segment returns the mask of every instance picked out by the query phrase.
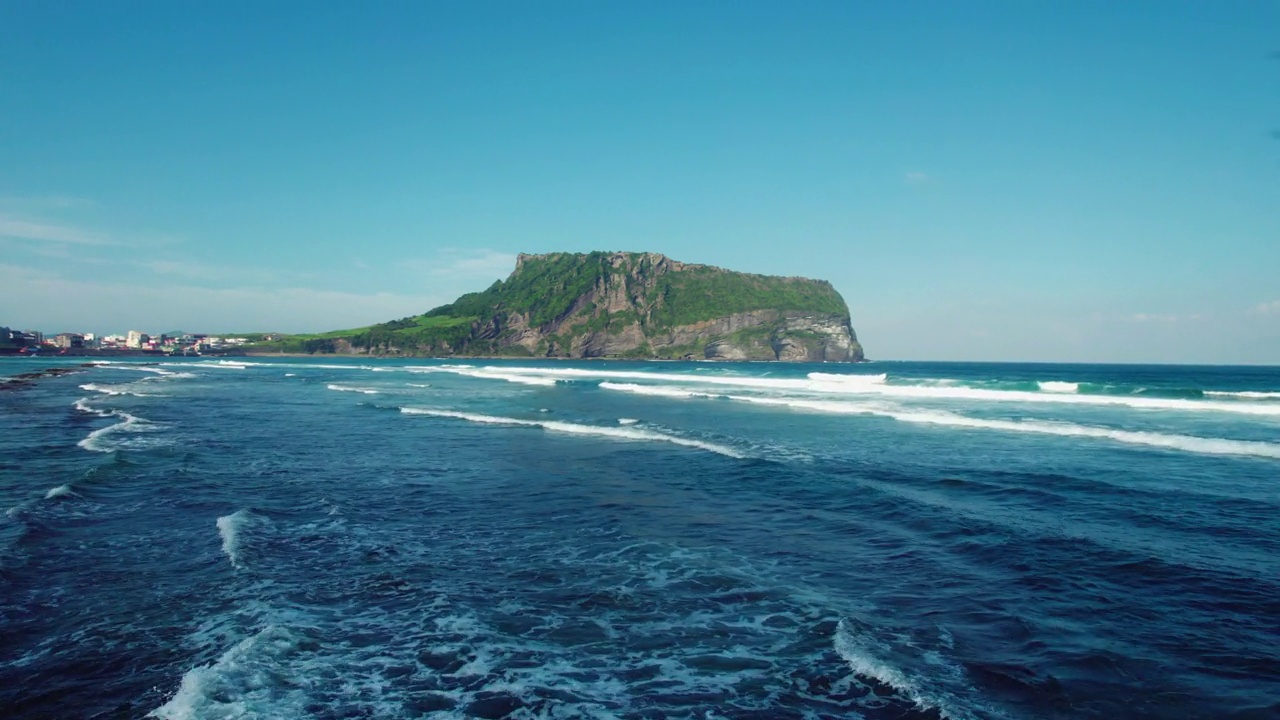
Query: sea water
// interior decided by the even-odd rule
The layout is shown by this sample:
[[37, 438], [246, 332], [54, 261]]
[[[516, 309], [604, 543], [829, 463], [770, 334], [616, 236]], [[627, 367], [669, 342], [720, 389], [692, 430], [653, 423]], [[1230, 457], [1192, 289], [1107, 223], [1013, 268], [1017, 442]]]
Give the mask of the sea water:
[[[914, 363], [844, 365], [192, 358], [101, 363], [0, 394], [0, 716], [8, 718], [1053, 718], [1261, 718], [1280, 716], [1280, 368]], [[0, 360], [0, 376], [74, 361]]]

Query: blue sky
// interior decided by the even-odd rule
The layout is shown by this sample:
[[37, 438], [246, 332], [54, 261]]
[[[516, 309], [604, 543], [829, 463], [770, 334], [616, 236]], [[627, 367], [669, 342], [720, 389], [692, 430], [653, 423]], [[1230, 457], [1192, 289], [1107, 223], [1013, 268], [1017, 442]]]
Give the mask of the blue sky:
[[872, 358], [1280, 363], [1280, 139], [1280, 2], [1029, 2], [782, 3], [421, 2], [341, 3], [47, 2], [0, 0], [0, 323], [49, 330], [319, 330], [360, 325], [421, 312], [510, 273], [516, 252], [645, 250], [746, 271], [827, 278], [848, 300], [857, 329]]

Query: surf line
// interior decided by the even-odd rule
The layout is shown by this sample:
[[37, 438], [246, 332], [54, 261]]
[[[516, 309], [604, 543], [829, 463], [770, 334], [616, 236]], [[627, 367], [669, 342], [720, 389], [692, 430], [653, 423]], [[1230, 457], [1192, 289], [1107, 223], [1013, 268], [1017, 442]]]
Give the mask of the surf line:
[[603, 427], [558, 421], [540, 420], [530, 420], [435, 409], [401, 407], [401, 412], [405, 414], [457, 419], [482, 424], [535, 427], [554, 432], [601, 437], [623, 440], [664, 442], [708, 451], [736, 459], [745, 459], [746, 455], [728, 446], [680, 437], [629, 426], [615, 427]]

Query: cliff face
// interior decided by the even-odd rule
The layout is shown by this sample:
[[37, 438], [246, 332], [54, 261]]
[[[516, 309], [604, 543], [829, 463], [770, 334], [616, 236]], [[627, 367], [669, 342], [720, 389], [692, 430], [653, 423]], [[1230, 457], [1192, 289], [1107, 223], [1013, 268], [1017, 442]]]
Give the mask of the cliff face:
[[482, 292], [469, 294], [425, 314], [343, 334], [331, 333], [311, 350], [398, 355], [497, 355], [577, 358], [613, 357], [634, 358], [810, 361], [860, 361], [864, 356], [850, 323], [847, 305], [826, 281], [743, 274], [704, 265], [683, 264], [656, 253], [596, 253], [580, 254], [520, 255], [513, 275]]

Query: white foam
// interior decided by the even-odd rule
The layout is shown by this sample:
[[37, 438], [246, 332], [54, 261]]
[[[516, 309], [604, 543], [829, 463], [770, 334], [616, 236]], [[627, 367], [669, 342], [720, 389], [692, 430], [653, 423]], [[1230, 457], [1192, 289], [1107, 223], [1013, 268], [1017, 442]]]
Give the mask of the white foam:
[[243, 370], [256, 365], [261, 365], [258, 363], [236, 362], [237, 361], [217, 360], [219, 361], [203, 362], [197, 363], [202, 367]]
[[83, 439], [76, 444], [86, 450], [105, 453], [113, 451], [117, 448], [104, 445], [105, 440], [113, 435], [123, 432], [138, 431], [148, 424], [148, 421], [119, 410], [111, 412], [104, 416], [112, 416], [122, 418], [120, 422], [91, 432]]
[[698, 393], [675, 388], [619, 383], [601, 382], [600, 388], [618, 391], [683, 398], [726, 399], [739, 402], [837, 414], [874, 415], [912, 423], [1013, 432], [1104, 439], [1123, 443], [1212, 455], [1233, 455], [1280, 459], [1280, 444], [1265, 442], [1202, 437], [1144, 431], [1134, 431], [1057, 422], [975, 418], [939, 410], [914, 410], [882, 402], [857, 403], [846, 401]]
[[432, 386], [427, 383], [408, 383], [408, 387], [423, 388], [427, 388]]
[[87, 398], [80, 398], [72, 405], [76, 410], [81, 412], [95, 415], [101, 417], [108, 417], [112, 415], [111, 411], [106, 411], [95, 408], [87, 404]]
[[[278, 660], [297, 648], [298, 638], [286, 629], [275, 625], [268, 625], [258, 633], [241, 641], [221, 655], [215, 662], [194, 668], [183, 675], [179, 689], [165, 704], [151, 712], [146, 716], [168, 720], [203, 720], [215, 718], [224, 720], [275, 717], [302, 717], [305, 713], [301, 685], [280, 686]], [[261, 712], [263, 705], [270, 703], [274, 712]]]
[[644, 385], [632, 383], [616, 383], [608, 381], [603, 381], [598, 386], [604, 389], [629, 392], [635, 394], [663, 397], [678, 398], [711, 397], [708, 393], [698, 392], [676, 388], [660, 386]]
[[344, 392], [353, 392], [371, 395], [380, 394], [380, 391], [375, 389], [339, 385], [335, 384], [329, 384], [325, 387], [330, 390]]
[[554, 386], [557, 381], [553, 378], [541, 377], [520, 372], [508, 373], [496, 368], [482, 368], [478, 369], [463, 365], [449, 365], [445, 366], [421, 366], [413, 367], [411, 371], [420, 372], [444, 372], [481, 379], [498, 380], [514, 383], [539, 386]]
[[1224, 391], [1206, 391], [1203, 393], [1207, 396], [1237, 398], [1271, 400], [1280, 399], [1280, 392], [1258, 391], [1240, 391], [1236, 392]]
[[[1280, 403], [1200, 400], [1009, 390], [943, 385], [898, 385], [888, 383], [884, 375], [809, 373], [805, 379], [631, 371], [617, 371], [575, 368], [543, 368], [504, 367], [494, 368], [491, 372], [550, 380], [558, 378], [584, 378], [618, 380], [636, 380], [701, 385], [733, 386], [745, 389], [783, 391], [816, 395], [872, 395], [890, 398], [929, 401], [961, 401], [1076, 404], [1102, 406], [1119, 406], [1140, 409], [1196, 412], [1211, 411], [1280, 417]], [[473, 377], [496, 377], [486, 368]]]
[[108, 366], [114, 370], [126, 370], [150, 373], [165, 376], [171, 376], [176, 374], [159, 367], [154, 366], [120, 362], [104, 361], [96, 361], [91, 364], [98, 366]]
[[1079, 384], [1074, 382], [1054, 381], [1042, 381], [1037, 383], [1040, 390], [1044, 392], [1061, 393], [1074, 393], [1078, 392]]
[[163, 379], [173, 380], [176, 379], [188, 379], [197, 377], [197, 374], [186, 372], [169, 372], [162, 375]]
[[633, 418], [618, 418], [617, 421], [619, 425], [624, 425], [624, 426], [637, 424], [640, 420]]
[[670, 435], [646, 429], [592, 426], [559, 421], [537, 420], [528, 420], [453, 411], [406, 407], [401, 409], [401, 413], [460, 419], [476, 423], [536, 427], [555, 432], [603, 437], [623, 440], [667, 442], [673, 444], [705, 450], [734, 458], [744, 458], [743, 454], [726, 446]]
[[87, 383], [79, 386], [83, 390], [114, 396], [157, 397], [162, 395], [143, 393], [128, 389], [126, 385], [102, 385], [94, 383]]
[[44, 496], [46, 500], [54, 499], [59, 497], [70, 496], [79, 496], [73, 490], [69, 484], [64, 484], [50, 489]]
[[867, 643], [858, 640], [843, 619], [838, 624], [833, 640], [834, 649], [856, 675], [870, 678], [895, 689], [921, 709], [936, 711], [940, 717], [955, 720], [966, 720], [970, 715], [952, 707], [942, 697], [921, 688], [918, 682], [910, 678], [900, 669], [880, 659], [867, 647]]
[[813, 372], [807, 375], [808, 379], [818, 382], [857, 386], [876, 385], [884, 385], [887, 380], [887, 374], [870, 375], [852, 374], [841, 374]]
[[296, 376], [296, 373], [285, 373], [284, 376], [287, 377], [292, 377]]
[[1121, 406], [1137, 409], [1187, 411], [1192, 412], [1209, 411], [1261, 415], [1280, 416], [1280, 404], [1218, 402], [1187, 399], [1075, 394], [1078, 387], [1069, 392], [1064, 389], [1067, 384], [1056, 385], [1046, 384], [1059, 390], [1045, 392], [989, 389], [949, 386], [892, 385], [852, 385], [842, 391], [877, 395], [899, 399], [924, 400], [953, 400], [993, 402], [1048, 403], [1106, 406]]
[[251, 522], [252, 517], [247, 510], [241, 509], [229, 515], [218, 517], [216, 521], [216, 525], [222, 541], [222, 549], [229, 559], [233, 567], [242, 568], [239, 557], [240, 541], [240, 532]]
[[885, 413], [901, 421], [919, 423], [1065, 436], [1106, 439], [1123, 443], [1212, 455], [1233, 455], [1280, 459], [1280, 444], [1219, 438], [1210, 438], [1143, 431], [1133, 431], [1045, 421], [1016, 421], [973, 418], [939, 411]]

